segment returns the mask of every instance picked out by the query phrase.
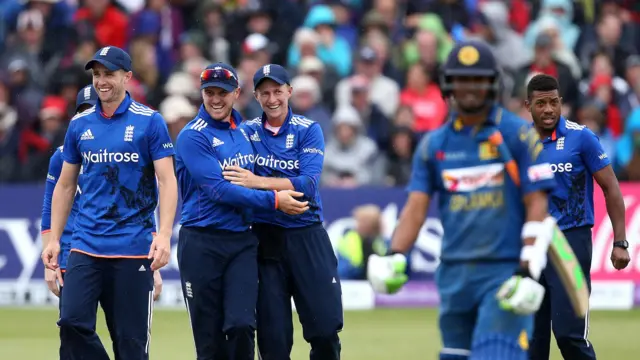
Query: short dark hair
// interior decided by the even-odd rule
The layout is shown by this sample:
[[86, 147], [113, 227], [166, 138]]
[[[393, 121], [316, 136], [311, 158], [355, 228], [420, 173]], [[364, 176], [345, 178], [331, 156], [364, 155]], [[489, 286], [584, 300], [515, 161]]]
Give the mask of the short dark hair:
[[534, 91], [546, 92], [548, 91], [559, 90], [559, 84], [556, 78], [552, 76], [545, 74], [539, 74], [532, 77], [527, 86], [527, 99], [531, 100]]

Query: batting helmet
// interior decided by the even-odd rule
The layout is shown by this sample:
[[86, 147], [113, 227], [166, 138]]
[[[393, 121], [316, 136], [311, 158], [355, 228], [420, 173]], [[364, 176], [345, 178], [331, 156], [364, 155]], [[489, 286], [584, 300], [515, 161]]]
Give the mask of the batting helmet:
[[496, 60], [490, 47], [485, 42], [472, 40], [457, 43], [449, 54], [447, 59], [441, 70], [440, 78], [443, 95], [446, 97], [450, 96], [453, 89], [452, 77], [460, 76], [467, 77], [486, 77], [492, 80], [489, 86], [488, 90], [492, 90], [490, 96], [494, 97], [498, 94], [500, 72]]

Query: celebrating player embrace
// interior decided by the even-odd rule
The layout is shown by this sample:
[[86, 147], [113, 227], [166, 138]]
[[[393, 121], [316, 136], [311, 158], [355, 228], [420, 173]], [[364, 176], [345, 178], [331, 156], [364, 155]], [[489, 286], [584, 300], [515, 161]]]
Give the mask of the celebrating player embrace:
[[328, 235], [322, 224], [323, 220], [322, 207], [319, 191], [319, 181], [322, 170], [324, 155], [324, 138], [319, 124], [309, 119], [292, 113], [288, 102], [293, 91], [287, 71], [280, 65], [268, 64], [258, 70], [253, 77], [255, 96], [264, 111], [262, 117], [246, 122], [243, 126], [250, 134], [251, 141], [256, 150], [255, 174], [236, 166], [226, 167], [224, 177], [232, 183], [251, 188], [277, 190], [296, 190], [310, 210], [295, 216], [261, 210], [255, 213], [253, 229], [260, 242], [258, 251], [260, 284], [257, 310], [258, 324], [258, 343], [261, 359], [268, 360], [289, 359], [293, 344], [293, 331], [291, 301], [292, 295], [303, 329], [303, 337], [311, 345], [310, 360], [336, 360], [340, 358], [341, 347], [338, 334], [343, 325], [341, 287], [337, 272], [337, 261]]
[[528, 123], [494, 104], [499, 88], [499, 71], [490, 48], [483, 42], [468, 41], [457, 44], [448, 57], [442, 73], [442, 91], [451, 99], [455, 109], [449, 122], [424, 137], [415, 153], [409, 196], [392, 239], [391, 255], [382, 257], [373, 254], [369, 259], [368, 276], [375, 289], [382, 292], [396, 292], [406, 281], [404, 255], [416, 240], [433, 193], [439, 193], [438, 205], [444, 229], [440, 266], [436, 274], [436, 281], [441, 299], [439, 323], [443, 344], [439, 358], [443, 360], [482, 359], [507, 360], [527, 360], [528, 339], [533, 329], [533, 313], [538, 310], [544, 296], [544, 289], [537, 281], [546, 263], [553, 219], [547, 220], [547, 193], [555, 184], [549, 165], [538, 158], [542, 148], [538, 134]]
[[[67, 222], [77, 188], [78, 176], [82, 176], [82, 198], [75, 222], [65, 278], [64, 298], [58, 323], [61, 331], [60, 359], [83, 359], [102, 360], [109, 358], [95, 330], [97, 304], [101, 303], [108, 323], [116, 359], [145, 360], [149, 358], [150, 331], [153, 308], [154, 286], [153, 273], [168, 263], [170, 252], [170, 242], [177, 201], [177, 183], [173, 166], [173, 146], [164, 120], [160, 114], [132, 100], [125, 87], [132, 77], [130, 56], [123, 50], [112, 45], [98, 50], [84, 69], [93, 71], [93, 87], [97, 90], [99, 99], [94, 106], [75, 116], [70, 123], [66, 136], [62, 156], [64, 162], [52, 199], [50, 239], [42, 254], [42, 260], [47, 268], [54, 270], [59, 267], [60, 240]], [[158, 191], [160, 206], [160, 222], [157, 234], [154, 213], [158, 203]]]

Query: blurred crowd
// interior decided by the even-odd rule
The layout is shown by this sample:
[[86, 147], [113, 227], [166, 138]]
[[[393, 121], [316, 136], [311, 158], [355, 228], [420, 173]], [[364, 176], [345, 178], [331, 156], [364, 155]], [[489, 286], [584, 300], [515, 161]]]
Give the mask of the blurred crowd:
[[467, 38], [485, 39], [492, 47], [503, 70], [503, 86], [500, 101], [511, 110], [530, 119], [524, 106], [526, 81], [536, 73], [545, 73], [558, 77], [564, 102], [563, 114], [595, 131], [608, 153], [621, 180], [640, 181], [640, 55], [640, 0], [623, 0], [262, 0], [0, 0], [0, 182], [44, 181], [52, 149], [62, 144], [78, 90], [92, 81], [83, 66], [101, 46], [112, 45], [124, 48], [132, 55], [134, 79], [127, 85], [132, 98], [162, 112], [173, 138], [196, 113], [201, 101], [198, 75], [208, 65], [219, 60], [237, 67], [243, 92], [236, 108], [247, 118], [259, 117], [261, 110], [253, 95], [252, 73], [268, 62], [286, 65], [293, 75], [292, 110], [319, 122], [325, 134], [326, 150], [323, 184], [329, 186], [385, 185], [402, 187], [409, 180], [412, 154], [420, 136], [447, 121], [448, 103], [442, 98], [438, 83], [438, 68], [456, 41]]

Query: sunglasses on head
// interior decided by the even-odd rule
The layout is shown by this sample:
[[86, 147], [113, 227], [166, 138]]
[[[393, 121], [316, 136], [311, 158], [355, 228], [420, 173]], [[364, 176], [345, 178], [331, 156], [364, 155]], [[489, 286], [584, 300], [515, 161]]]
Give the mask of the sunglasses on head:
[[219, 79], [226, 80], [233, 79], [237, 80], [234, 74], [230, 70], [222, 68], [216, 69], [207, 69], [202, 72], [200, 77], [202, 82], [208, 81], [212, 79]]

